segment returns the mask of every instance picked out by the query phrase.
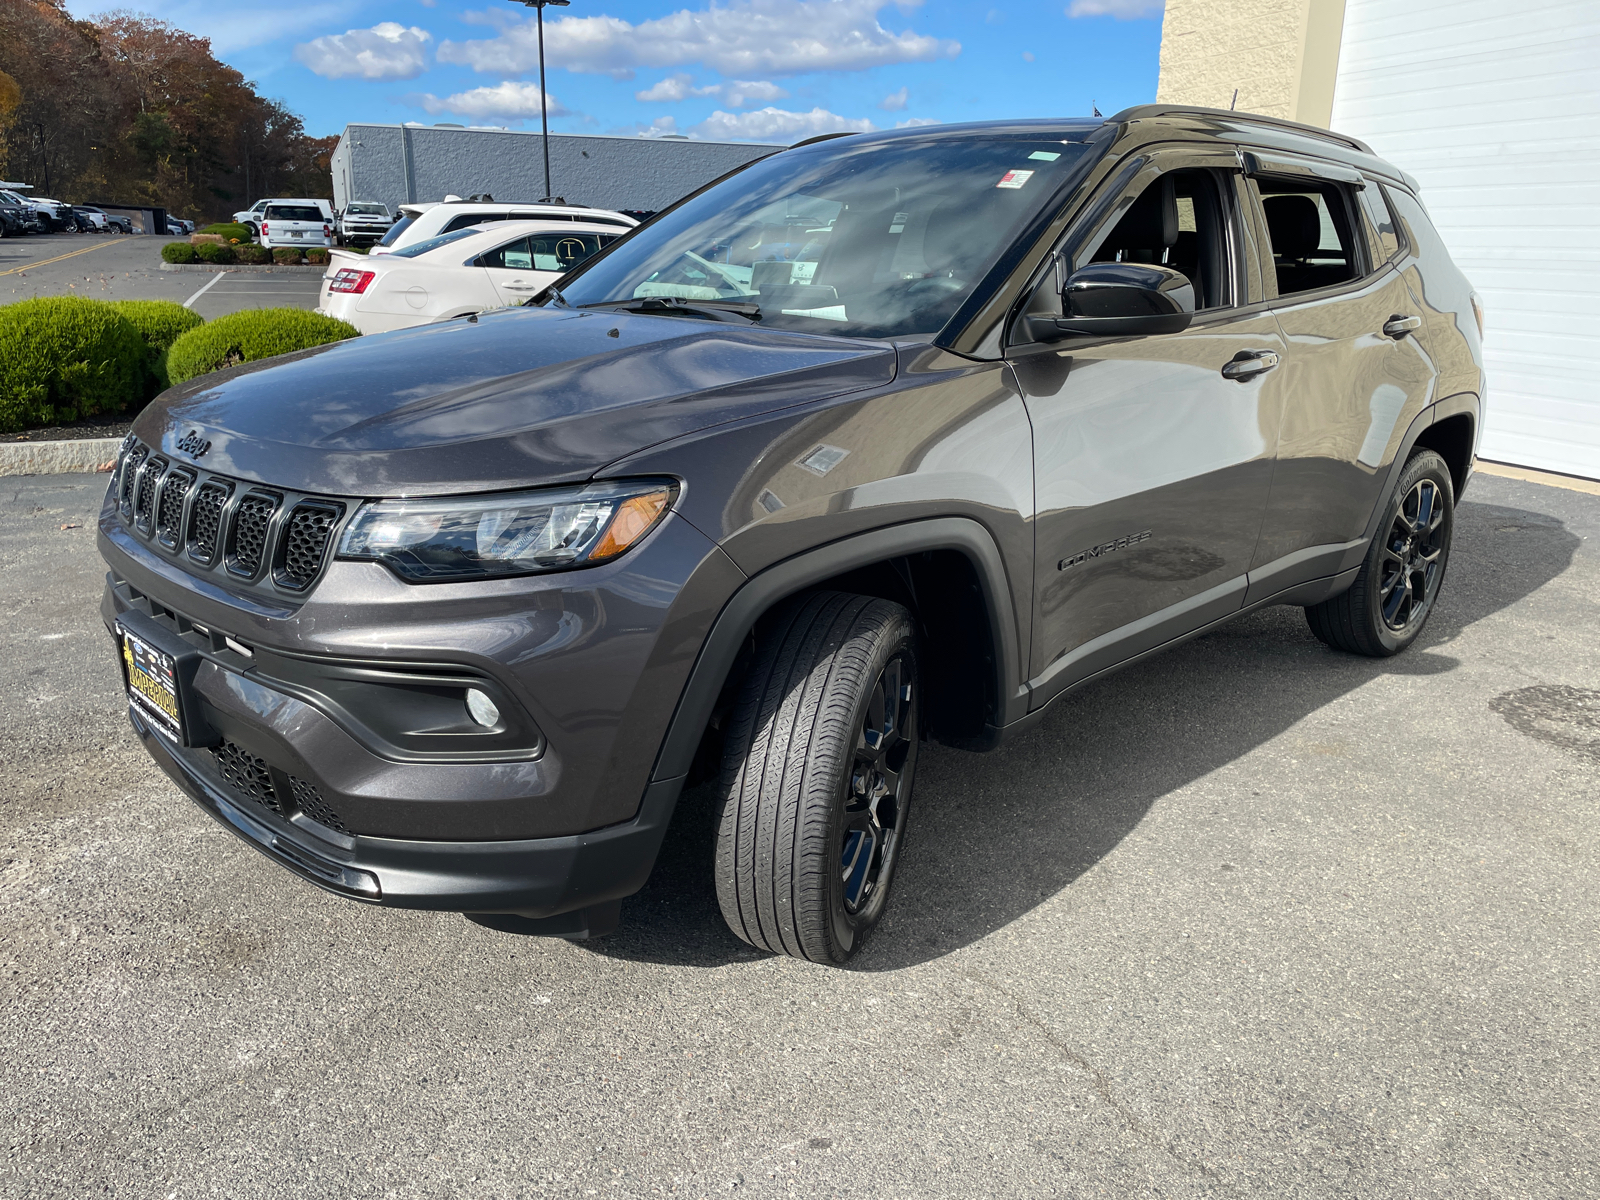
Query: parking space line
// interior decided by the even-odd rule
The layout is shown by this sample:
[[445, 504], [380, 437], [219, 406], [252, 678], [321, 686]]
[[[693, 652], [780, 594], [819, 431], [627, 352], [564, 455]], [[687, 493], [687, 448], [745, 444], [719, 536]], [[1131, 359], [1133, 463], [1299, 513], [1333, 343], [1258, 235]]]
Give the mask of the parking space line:
[[224, 271], [218, 271], [211, 280], [192, 295], [184, 302], [183, 307], [192, 308], [193, 304], [220, 281], [228, 273]]
[[54, 257], [24, 264], [4, 271], [0, 271], [0, 276], [5, 276], [42, 266], [59, 262], [65, 259], [86, 253], [112, 243], [107, 242], [89, 246]]

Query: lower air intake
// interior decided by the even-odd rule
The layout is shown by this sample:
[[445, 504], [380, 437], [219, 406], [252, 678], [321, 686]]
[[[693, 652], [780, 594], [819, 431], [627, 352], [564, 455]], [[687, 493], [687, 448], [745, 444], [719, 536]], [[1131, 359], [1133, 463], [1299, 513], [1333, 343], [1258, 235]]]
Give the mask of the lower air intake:
[[219, 774], [231, 787], [275, 812], [282, 812], [282, 804], [273, 785], [268, 765], [265, 760], [250, 753], [234, 743], [225, 740], [211, 750]]

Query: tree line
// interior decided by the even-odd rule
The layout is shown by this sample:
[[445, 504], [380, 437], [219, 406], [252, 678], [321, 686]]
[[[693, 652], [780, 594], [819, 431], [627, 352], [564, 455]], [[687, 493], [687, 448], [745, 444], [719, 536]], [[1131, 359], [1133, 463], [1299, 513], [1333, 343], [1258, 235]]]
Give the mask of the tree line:
[[177, 215], [204, 221], [223, 219], [262, 196], [325, 196], [330, 188], [329, 158], [338, 138], [309, 138], [300, 118], [279, 102], [257, 94], [255, 84], [212, 56], [209, 41], [150, 17], [117, 11], [92, 20], [74, 20], [60, 0], [0, 0], [0, 178], [34, 184], [35, 193], [78, 203], [106, 202], [163, 206]]

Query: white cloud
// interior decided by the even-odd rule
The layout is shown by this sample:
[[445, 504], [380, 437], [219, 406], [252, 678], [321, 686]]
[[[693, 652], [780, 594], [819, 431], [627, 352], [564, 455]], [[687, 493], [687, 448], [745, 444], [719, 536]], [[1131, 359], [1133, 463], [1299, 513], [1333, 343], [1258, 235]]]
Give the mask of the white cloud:
[[928, 126], [942, 124], [939, 120], [931, 118], [910, 118], [902, 121], [896, 122], [895, 128], [908, 128]]
[[311, 32], [353, 19], [360, 5], [348, 0], [330, 2], [261, 4], [257, 6], [217, 4], [211, 0], [143, 0], [134, 7], [119, 0], [68, 0], [66, 7], [75, 18], [82, 19], [135, 7], [139, 12], [170, 23], [197, 36], [210, 39], [214, 53], [224, 54]]
[[[429, 93], [409, 98], [432, 114], [449, 113], [472, 117], [498, 117], [515, 118], [536, 117], [540, 116], [540, 90], [536, 82], [505, 81], [497, 85], [481, 87], [441, 98]], [[548, 112], [551, 117], [572, 115], [554, 95], [547, 94]]]
[[793, 141], [820, 134], [835, 132], [868, 132], [876, 128], [870, 120], [847, 118], [817, 107], [809, 112], [792, 112], [769, 106], [759, 110], [736, 114], [718, 110], [690, 130], [691, 136], [709, 140], [774, 140]]
[[907, 106], [909, 93], [908, 88], [903, 86], [899, 91], [888, 95], [880, 102], [878, 107], [883, 110], [892, 112], [904, 110]]
[[394, 22], [383, 22], [369, 29], [352, 29], [343, 34], [325, 36], [295, 47], [293, 56], [316, 74], [332, 79], [355, 77], [370, 80], [415, 78], [426, 70], [425, 47], [433, 38], [429, 32], [418, 27], [406, 27]]
[[693, 77], [686, 73], [679, 73], [667, 77], [649, 88], [635, 92], [635, 99], [644, 102], [677, 102], [692, 98], [716, 96], [734, 107], [741, 107], [748, 102], [770, 101], [789, 97], [787, 91], [769, 81], [748, 81], [736, 80], [728, 83], [697, 87], [693, 83]]
[[[815, 71], [856, 70], [899, 63], [957, 57], [961, 44], [909, 31], [891, 32], [876, 19], [888, 0], [735, 0], [700, 10], [684, 10], [636, 25], [612, 16], [566, 17], [545, 23], [546, 63], [572, 71], [631, 79], [636, 68], [702, 63], [726, 76], [795, 74]], [[480, 19], [499, 28], [499, 36], [483, 40], [441, 43], [438, 56], [441, 61], [464, 64], [484, 72], [515, 72], [537, 67], [536, 26], [532, 20], [510, 20], [502, 13], [490, 12]], [[921, 0], [897, 0], [902, 12], [915, 8]]]
[[1110, 16], [1120, 20], [1130, 20], [1158, 16], [1163, 13], [1165, 0], [1073, 0], [1066, 10], [1066, 15], [1071, 18]]

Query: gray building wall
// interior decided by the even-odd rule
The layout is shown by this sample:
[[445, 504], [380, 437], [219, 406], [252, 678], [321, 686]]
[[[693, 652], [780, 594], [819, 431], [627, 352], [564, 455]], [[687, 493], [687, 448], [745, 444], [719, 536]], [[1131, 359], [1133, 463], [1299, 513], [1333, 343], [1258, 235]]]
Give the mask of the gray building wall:
[[[335, 208], [343, 208], [351, 199], [384, 203], [437, 201], [451, 193], [462, 197], [488, 192], [501, 201], [536, 201], [545, 195], [541, 138], [537, 132], [411, 126], [347, 125], [332, 157]], [[552, 134], [549, 138], [552, 192], [571, 203], [610, 209], [659, 210], [720, 175], [783, 148], [763, 144]]]

